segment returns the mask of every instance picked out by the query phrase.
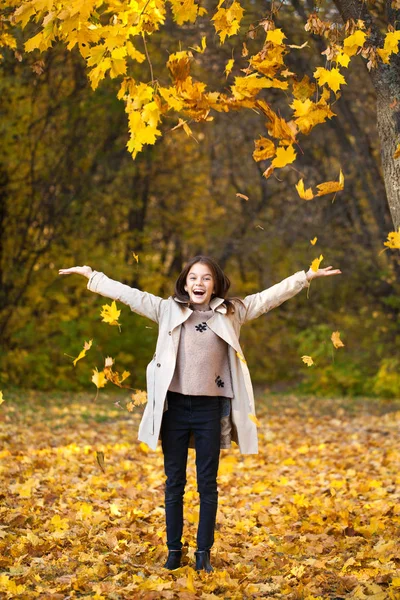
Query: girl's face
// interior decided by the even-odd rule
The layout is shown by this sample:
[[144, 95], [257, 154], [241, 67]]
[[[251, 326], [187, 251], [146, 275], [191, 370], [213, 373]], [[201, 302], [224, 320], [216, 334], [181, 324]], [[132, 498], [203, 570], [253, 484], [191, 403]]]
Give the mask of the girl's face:
[[204, 309], [208, 308], [214, 288], [214, 279], [210, 267], [201, 263], [195, 263], [191, 268], [186, 279], [186, 285], [183, 287], [188, 294], [191, 302], [196, 305], [196, 308]]

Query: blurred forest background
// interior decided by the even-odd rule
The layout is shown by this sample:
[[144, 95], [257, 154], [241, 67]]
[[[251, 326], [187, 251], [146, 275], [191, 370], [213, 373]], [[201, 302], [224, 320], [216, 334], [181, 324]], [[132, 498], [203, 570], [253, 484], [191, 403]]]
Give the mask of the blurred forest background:
[[[211, 254], [222, 266], [232, 281], [231, 294], [241, 296], [261, 290], [308, 266], [322, 252], [323, 265], [342, 269], [342, 276], [312, 282], [308, 298], [305, 292], [243, 328], [242, 343], [255, 383], [272, 391], [290, 390], [325, 395], [398, 396], [400, 388], [399, 251], [380, 253], [388, 232], [393, 230], [385, 195], [376, 128], [375, 94], [363, 59], [356, 57], [347, 75], [341, 98], [332, 107], [338, 117], [314, 129], [301, 146], [305, 155], [297, 163], [308, 186], [337, 178], [341, 167], [345, 177], [345, 189], [332, 200], [332, 195], [306, 202], [298, 197], [295, 187], [300, 172], [286, 167], [284, 177], [262, 178], [263, 165], [253, 160], [254, 140], [262, 130], [263, 116], [253, 111], [214, 115], [214, 122], [190, 125], [196, 139], [187, 136], [172, 118], [155, 146], [147, 146], [134, 162], [126, 149], [128, 134], [123, 102], [116, 99], [119, 81], [106, 79], [94, 93], [88, 84], [85, 65], [78, 53], [57, 45], [43, 54], [25, 54], [20, 63], [9, 49], [0, 65], [1, 128], [0, 179], [0, 383], [3, 388], [16, 386], [39, 389], [80, 390], [91, 387], [92, 368], [102, 368], [107, 354], [115, 358], [117, 371], [129, 370], [131, 387], [145, 388], [145, 366], [153, 354], [158, 326], [122, 308], [122, 331], [100, 322], [100, 307], [108, 301], [85, 290], [86, 280], [77, 276], [58, 277], [57, 269], [86, 264], [122, 282], [167, 298], [173, 292], [174, 281], [186, 260], [199, 253]], [[288, 65], [311, 76], [321, 61], [322, 39], [306, 36], [304, 26], [313, 5], [292, 0], [276, 21], [294, 45], [309, 40], [308, 47], [288, 57]], [[224, 69], [238, 40], [230, 39], [221, 47], [211, 25], [201, 24], [208, 37], [207, 53], [197, 55], [192, 70], [216, 89], [224, 90]], [[155, 75], [170, 53], [193, 43], [195, 25], [176, 26], [170, 19], [162, 31], [152, 36], [149, 50]], [[244, 26], [262, 18], [265, 6], [259, 2], [245, 2]], [[95, 340], [85, 360], [72, 365], [85, 340]], [[329, 336], [338, 329], [345, 347], [335, 351]], [[303, 354], [311, 355], [317, 365], [308, 369], [300, 359]], [[268, 90], [268, 100], [278, 109], [278, 91]], [[145, 62], [137, 67], [141, 74], [150, 67]], [[318, 240], [314, 247], [309, 242], [316, 236]]]

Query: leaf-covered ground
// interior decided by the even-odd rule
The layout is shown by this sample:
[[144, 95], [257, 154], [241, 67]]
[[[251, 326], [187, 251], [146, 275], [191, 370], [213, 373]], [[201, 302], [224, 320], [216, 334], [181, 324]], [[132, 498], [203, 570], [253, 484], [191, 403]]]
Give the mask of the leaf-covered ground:
[[[215, 545], [212, 552], [213, 574], [197, 574], [193, 569], [198, 499], [195, 480], [194, 456], [190, 450], [185, 510], [186, 523], [184, 567], [172, 573], [161, 568], [166, 557], [163, 498], [164, 481], [161, 451], [152, 452], [136, 441], [139, 414], [132, 414], [114, 404], [116, 398], [102, 394], [95, 403], [88, 395], [7, 394], [1, 408], [0, 493], [0, 597], [54, 599], [84, 598], [113, 599], [275, 598], [304, 599], [349, 598], [400, 599], [400, 402], [356, 400], [275, 397], [258, 401], [260, 421], [260, 455], [241, 457], [237, 448], [223, 452], [220, 467], [220, 502]], [[99, 463], [104, 452], [104, 473]]]

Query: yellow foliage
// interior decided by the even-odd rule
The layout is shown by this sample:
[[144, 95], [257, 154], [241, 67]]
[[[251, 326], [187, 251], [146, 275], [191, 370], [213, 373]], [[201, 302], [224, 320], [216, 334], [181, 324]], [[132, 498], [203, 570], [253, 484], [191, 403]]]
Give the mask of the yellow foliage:
[[76, 367], [76, 363], [82, 358], [86, 356], [86, 352], [91, 348], [93, 340], [89, 340], [89, 342], [84, 341], [84, 346], [80, 353], [79, 353], [78, 357], [73, 360], [74, 367], [75, 365]]
[[278, 29], [271, 30], [271, 29], [267, 31], [267, 38], [266, 36], [267, 41], [272, 43], [275, 45], [282, 45], [283, 40], [287, 38], [286, 37], [282, 31], [281, 29], [277, 28]]
[[295, 186], [298, 193], [300, 197], [301, 198], [305, 200], [310, 200], [314, 198], [314, 194], [313, 193], [312, 188], [309, 188], [305, 189], [303, 179], [300, 179], [298, 183]]
[[267, 138], [261, 136], [260, 139], [254, 141], [256, 147], [253, 153], [253, 157], [255, 161], [259, 161], [264, 160], [271, 158], [275, 155], [275, 146], [273, 142]]
[[344, 177], [341, 169], [340, 171], [339, 178], [339, 182], [332, 181], [323, 183], [317, 185], [318, 190], [317, 196], [321, 196], [332, 193], [335, 193], [344, 189]]
[[278, 147], [276, 151], [276, 156], [272, 162], [272, 166], [275, 168], [281, 168], [287, 165], [293, 163], [296, 158], [296, 153], [292, 145], [287, 146], [289, 147]]
[[107, 323], [111, 325], [118, 325], [119, 327], [118, 319], [120, 315], [121, 311], [117, 309], [116, 302], [112, 301], [111, 305], [107, 305], [107, 304], [102, 306], [101, 316], [103, 316], [102, 321]]
[[314, 272], [317, 272], [321, 263], [323, 259], [323, 255], [321, 254], [319, 258], [314, 259], [311, 264], [310, 267]]
[[221, 44], [223, 44], [227, 36], [229, 37], [237, 33], [239, 30], [244, 11], [239, 2], [234, 0], [228, 9], [222, 8], [222, 5], [225, 0], [220, 0], [219, 2], [217, 11], [212, 18], [216, 31], [219, 35]]
[[350, 57], [354, 55], [358, 50], [358, 48], [363, 46], [365, 42], [366, 38], [366, 33], [361, 30], [356, 30], [354, 33], [347, 37], [343, 41], [343, 53]]
[[334, 332], [333, 332], [331, 336], [331, 340], [333, 344], [336, 349], [342, 347], [344, 347], [344, 345], [340, 338], [340, 332], [338, 331]]
[[314, 362], [311, 356], [305, 355], [304, 354], [301, 358], [305, 364], [309, 367], [313, 365], [314, 363]]
[[317, 79], [320, 86], [327, 84], [335, 93], [339, 90], [340, 86], [346, 84], [346, 82], [343, 76], [336, 67], [335, 67], [330, 70], [328, 70], [322, 67], [318, 67], [314, 72], [314, 77]]

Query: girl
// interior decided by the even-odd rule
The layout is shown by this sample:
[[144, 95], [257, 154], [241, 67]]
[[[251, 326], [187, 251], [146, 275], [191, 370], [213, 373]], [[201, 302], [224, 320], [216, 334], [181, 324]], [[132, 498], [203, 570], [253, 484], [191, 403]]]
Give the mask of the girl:
[[195, 447], [198, 492], [200, 496], [200, 507], [195, 570], [213, 571], [210, 561], [210, 550], [213, 545], [218, 498], [217, 481], [220, 448], [229, 448], [232, 439], [238, 444], [242, 454], [256, 454], [258, 450], [256, 425], [249, 416], [255, 414], [254, 399], [250, 375], [239, 343], [240, 329], [243, 324], [263, 314], [297, 294], [314, 278], [341, 274], [340, 269], [332, 270], [331, 266], [315, 271], [299, 271], [275, 285], [261, 292], [247, 296], [243, 300], [227, 297], [230, 281], [219, 266], [212, 258], [200, 255], [195, 257], [188, 262], [176, 281], [174, 295], [164, 299], [117, 282], [87, 266], [59, 270], [59, 274], [76, 273], [88, 277], [88, 289], [101, 295], [127, 304], [133, 311], [158, 323], [159, 329], [156, 351], [146, 371], [148, 401], [140, 424], [138, 438], [154, 450], [161, 438], [166, 478], [165, 496], [166, 526], [168, 557], [164, 566], [172, 571], [180, 566], [182, 554], [183, 508], [188, 447]]

